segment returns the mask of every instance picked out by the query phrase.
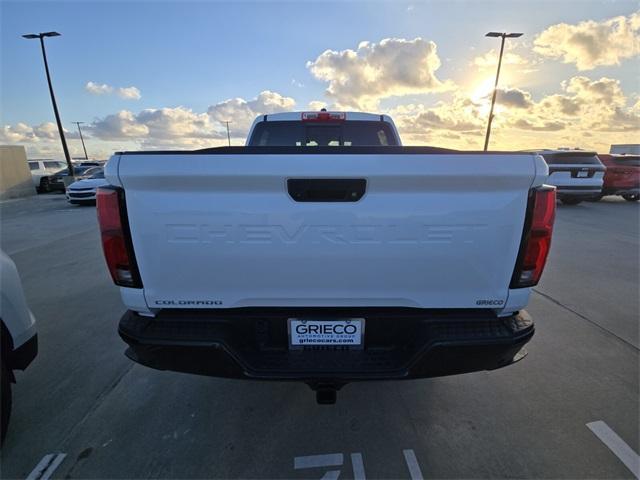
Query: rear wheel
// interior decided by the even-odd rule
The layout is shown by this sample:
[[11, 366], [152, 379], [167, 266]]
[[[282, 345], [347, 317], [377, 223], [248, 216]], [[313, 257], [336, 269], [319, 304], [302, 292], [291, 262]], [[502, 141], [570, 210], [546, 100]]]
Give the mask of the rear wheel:
[[638, 202], [636, 201], [640, 200], [640, 194], [624, 194], [626, 195], [622, 195], [622, 198], [627, 201], [632, 202]]
[[50, 183], [48, 178], [45, 177], [41, 179], [40, 184], [40, 192], [45, 193], [49, 193], [51, 190]]
[[581, 203], [582, 200], [581, 199], [571, 198], [561, 198], [561, 202], [566, 205], [576, 205], [580, 203]]
[[11, 382], [9, 372], [6, 370], [4, 365], [0, 365], [1, 387], [1, 417], [0, 421], [1, 423], [0, 444], [3, 444], [8, 428], [12, 405]]

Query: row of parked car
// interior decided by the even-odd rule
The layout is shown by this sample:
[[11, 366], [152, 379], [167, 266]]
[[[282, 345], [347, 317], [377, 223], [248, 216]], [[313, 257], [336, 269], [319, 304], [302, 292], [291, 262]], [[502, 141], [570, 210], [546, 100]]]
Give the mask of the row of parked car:
[[[69, 175], [68, 168], [66, 162], [57, 160], [30, 160], [28, 163], [34, 185], [38, 193], [46, 193], [58, 191], [65, 192], [64, 178]], [[87, 178], [97, 173], [102, 170], [105, 162], [95, 161], [73, 162], [74, 178]]]
[[75, 182], [66, 187], [64, 180], [69, 174], [66, 162], [54, 160], [32, 160], [28, 162], [34, 184], [38, 193], [60, 192], [65, 193], [70, 203], [76, 204], [91, 203], [95, 202], [96, 188], [107, 183], [104, 177], [104, 162], [92, 161], [81, 161], [73, 164]]
[[563, 204], [575, 205], [583, 201], [598, 201], [605, 195], [619, 195], [627, 201], [636, 202], [640, 199], [640, 155], [612, 154], [597, 154], [593, 152], [578, 150], [543, 150], [537, 152], [542, 155], [549, 167], [549, 178], [547, 183], [557, 187], [557, 197]]

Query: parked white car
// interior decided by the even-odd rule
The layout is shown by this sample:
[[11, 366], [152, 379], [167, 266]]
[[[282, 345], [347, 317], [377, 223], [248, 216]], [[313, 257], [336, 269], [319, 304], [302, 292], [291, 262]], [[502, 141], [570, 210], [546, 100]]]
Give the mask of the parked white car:
[[35, 318], [28, 308], [17, 269], [14, 263], [5, 253], [0, 250], [0, 305], [1, 343], [0, 369], [1, 383], [1, 432], [0, 441], [4, 440], [8, 427], [12, 403], [11, 384], [15, 382], [14, 370], [24, 370], [36, 357], [38, 349]]
[[43, 176], [48, 176], [54, 174], [67, 166], [65, 161], [49, 159], [38, 159], [34, 160], [29, 160], [28, 165], [32, 176], [32, 180], [37, 190], [40, 191], [40, 181]]
[[105, 178], [104, 171], [101, 167], [98, 171], [94, 172], [94, 174], [88, 177], [75, 182], [68, 186], [66, 193], [67, 200], [72, 204], [86, 204], [95, 203], [96, 197], [96, 192], [98, 187], [108, 185], [108, 182]]

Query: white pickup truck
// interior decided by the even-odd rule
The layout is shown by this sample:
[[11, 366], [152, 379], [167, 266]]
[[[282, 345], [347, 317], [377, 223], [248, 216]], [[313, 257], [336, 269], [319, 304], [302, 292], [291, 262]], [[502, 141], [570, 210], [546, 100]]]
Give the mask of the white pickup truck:
[[254, 121], [245, 147], [223, 147], [192, 151], [116, 152], [105, 169], [110, 186], [98, 189], [98, 218], [108, 267], [128, 309], [119, 324], [119, 333], [129, 346], [127, 356], [139, 363], [154, 368], [222, 377], [304, 381], [314, 389], [319, 403], [334, 403], [339, 387], [358, 380], [421, 378], [500, 368], [520, 359], [535, 327], [524, 308], [542, 273], [550, 245], [555, 209], [555, 188], [544, 185], [549, 168], [536, 153], [468, 152], [426, 147], [402, 147], [393, 121], [386, 115], [322, 111], [264, 115]]

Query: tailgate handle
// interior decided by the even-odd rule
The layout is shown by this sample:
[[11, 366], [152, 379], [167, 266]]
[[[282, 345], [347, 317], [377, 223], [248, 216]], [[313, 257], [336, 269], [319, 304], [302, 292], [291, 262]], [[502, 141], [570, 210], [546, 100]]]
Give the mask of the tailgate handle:
[[361, 199], [366, 190], [366, 179], [287, 179], [288, 192], [292, 199], [298, 202], [355, 202]]

